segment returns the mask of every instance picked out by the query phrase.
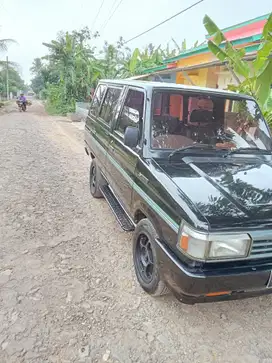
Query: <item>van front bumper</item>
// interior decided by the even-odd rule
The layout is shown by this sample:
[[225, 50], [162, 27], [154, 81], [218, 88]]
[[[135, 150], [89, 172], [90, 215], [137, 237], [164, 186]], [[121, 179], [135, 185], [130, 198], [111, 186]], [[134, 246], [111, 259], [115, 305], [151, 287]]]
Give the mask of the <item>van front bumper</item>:
[[[191, 304], [205, 302], [240, 299], [259, 296], [272, 293], [272, 284], [271, 277], [272, 263], [255, 267], [250, 266], [237, 267], [229, 269], [212, 269], [208, 271], [192, 270], [187, 269], [163, 242], [156, 240], [156, 252], [160, 265], [160, 273], [162, 278], [177, 298], [184, 303]], [[229, 292], [222, 295], [215, 295], [221, 292]], [[215, 294], [209, 297], [206, 294]]]

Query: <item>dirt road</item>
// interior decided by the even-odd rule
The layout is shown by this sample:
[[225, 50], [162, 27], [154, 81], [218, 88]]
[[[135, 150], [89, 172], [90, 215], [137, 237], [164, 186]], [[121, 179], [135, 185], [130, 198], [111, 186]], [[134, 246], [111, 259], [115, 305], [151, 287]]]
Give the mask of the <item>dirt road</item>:
[[143, 293], [136, 282], [132, 265], [131, 236], [120, 229], [104, 200], [95, 200], [90, 197], [88, 183], [88, 158], [84, 153], [81, 130], [64, 120], [45, 115], [42, 109], [34, 106], [27, 114], [15, 112], [0, 117], [0, 347], [0, 363], [34, 362], [38, 363], [99, 362], [140, 363], [191, 362], [272, 363], [272, 296], [234, 302], [189, 306], [178, 303], [171, 295], [156, 300]]

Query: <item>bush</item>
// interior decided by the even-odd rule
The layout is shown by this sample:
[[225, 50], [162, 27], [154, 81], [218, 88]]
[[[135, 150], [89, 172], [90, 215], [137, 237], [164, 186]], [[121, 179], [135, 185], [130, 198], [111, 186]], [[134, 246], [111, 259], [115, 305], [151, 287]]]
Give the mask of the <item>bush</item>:
[[74, 98], [70, 97], [68, 97], [63, 83], [60, 83], [56, 85], [52, 84], [47, 86], [46, 90], [44, 90], [43, 95], [47, 99], [46, 106], [47, 113], [61, 115], [65, 115], [69, 113], [75, 112], [75, 102]]

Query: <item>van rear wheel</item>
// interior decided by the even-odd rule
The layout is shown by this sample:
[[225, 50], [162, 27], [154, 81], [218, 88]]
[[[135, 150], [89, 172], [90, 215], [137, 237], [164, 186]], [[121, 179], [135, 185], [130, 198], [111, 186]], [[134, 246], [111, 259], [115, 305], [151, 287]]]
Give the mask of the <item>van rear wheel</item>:
[[165, 284], [161, 278], [159, 270], [159, 262], [157, 258], [155, 246], [155, 238], [158, 236], [151, 222], [147, 219], [142, 219], [137, 225], [134, 233], [133, 244], [133, 254], [134, 266], [137, 279], [143, 289], [149, 294], [153, 296], [159, 296], [168, 293], [168, 290]]
[[101, 174], [99, 167], [98, 167], [95, 159], [93, 159], [90, 166], [90, 179], [89, 181], [90, 185], [90, 189], [91, 195], [95, 198], [103, 198], [103, 195], [100, 189], [102, 186], [106, 184], [106, 183], [102, 175]]

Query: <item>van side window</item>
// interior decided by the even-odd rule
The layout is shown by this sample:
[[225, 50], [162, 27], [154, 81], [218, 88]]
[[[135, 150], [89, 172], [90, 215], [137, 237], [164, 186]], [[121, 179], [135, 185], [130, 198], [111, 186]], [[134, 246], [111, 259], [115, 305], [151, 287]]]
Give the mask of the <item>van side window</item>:
[[106, 89], [106, 86], [104, 85], [99, 85], [96, 90], [95, 94], [90, 107], [89, 114], [98, 115], [99, 109], [101, 105]]
[[106, 123], [110, 123], [110, 122], [113, 118], [114, 114], [122, 89], [120, 88], [108, 88], [105, 98], [100, 111], [100, 116]]
[[125, 129], [129, 126], [137, 127], [141, 130], [143, 121], [144, 101], [144, 93], [140, 91], [134, 90], [129, 90], [125, 101], [124, 106], [120, 115], [117, 122], [116, 129], [123, 134], [125, 133]]

